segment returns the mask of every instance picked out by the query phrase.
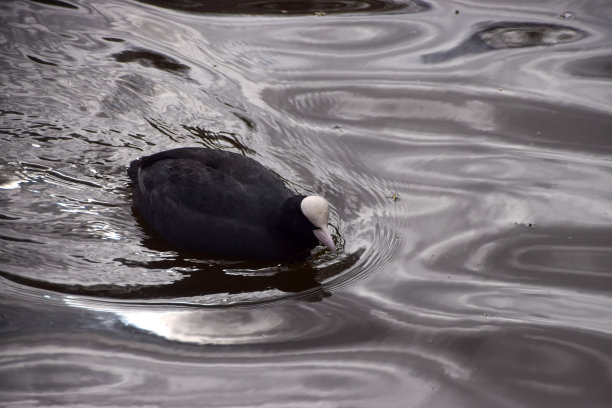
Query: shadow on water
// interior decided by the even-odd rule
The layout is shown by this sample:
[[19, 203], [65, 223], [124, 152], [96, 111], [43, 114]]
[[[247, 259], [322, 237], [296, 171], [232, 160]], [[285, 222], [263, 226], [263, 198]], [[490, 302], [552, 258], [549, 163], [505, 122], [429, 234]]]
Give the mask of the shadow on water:
[[180, 0], [176, 1], [154, 0], [139, 0], [140, 2], [164, 8], [181, 11], [195, 13], [238, 14], [279, 15], [296, 15], [348, 13], [363, 12], [392, 12], [413, 13], [425, 11], [431, 7], [428, 3], [418, 0], [395, 1], [391, 0], [354, 0], [306, 1], [302, 0], [274, 1], [214, 0], [210, 1], [202, 0]]

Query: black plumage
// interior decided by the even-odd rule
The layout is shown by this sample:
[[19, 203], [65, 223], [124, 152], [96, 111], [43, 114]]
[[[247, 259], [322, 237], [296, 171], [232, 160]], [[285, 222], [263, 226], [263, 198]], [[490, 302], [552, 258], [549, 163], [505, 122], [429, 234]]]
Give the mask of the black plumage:
[[319, 241], [313, 234], [315, 227], [299, 208], [304, 196], [293, 194], [278, 175], [252, 159], [235, 153], [205, 148], [180, 148], [147, 156], [134, 161], [129, 165], [128, 174], [133, 183], [133, 209], [152, 228], [171, 245], [179, 249], [195, 251], [212, 257], [248, 259], [283, 259], [307, 254]]

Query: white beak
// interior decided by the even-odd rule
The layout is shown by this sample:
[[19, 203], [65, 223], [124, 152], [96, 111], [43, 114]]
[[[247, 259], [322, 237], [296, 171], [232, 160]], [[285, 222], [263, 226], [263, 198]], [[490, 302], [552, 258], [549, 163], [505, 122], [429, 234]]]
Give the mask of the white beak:
[[336, 248], [332, 238], [327, 227], [327, 226], [321, 228], [313, 230], [314, 235], [319, 239], [319, 241], [332, 251], [336, 251]]

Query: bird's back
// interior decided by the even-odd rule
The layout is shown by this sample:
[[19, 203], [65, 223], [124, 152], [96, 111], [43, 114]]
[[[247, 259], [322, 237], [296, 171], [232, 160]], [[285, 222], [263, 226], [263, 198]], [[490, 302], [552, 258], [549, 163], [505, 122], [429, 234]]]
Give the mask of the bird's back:
[[251, 251], [253, 242], [264, 253], [267, 247], [278, 247], [275, 225], [281, 204], [293, 194], [284, 184], [280, 177], [252, 159], [230, 152], [201, 148], [182, 148], [159, 153], [139, 159], [131, 163], [128, 173], [134, 185], [133, 208], [152, 228], [170, 243], [181, 248], [231, 256]]

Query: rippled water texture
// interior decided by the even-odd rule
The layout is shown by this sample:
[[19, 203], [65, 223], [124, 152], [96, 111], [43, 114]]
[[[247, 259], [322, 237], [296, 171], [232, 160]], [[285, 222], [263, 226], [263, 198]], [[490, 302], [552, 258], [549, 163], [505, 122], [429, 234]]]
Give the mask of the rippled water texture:
[[[109, 1], [40, 0], [0, 2], [0, 201], [0, 406], [341, 407], [609, 407], [612, 400], [612, 7], [608, 0], [526, 2], [470, 1], [446, 2], [378, 0], [309, 2], [293, 1]], [[295, 191], [321, 193], [333, 204], [332, 225], [340, 252], [333, 254], [319, 247], [307, 260], [277, 265], [202, 259], [170, 249], [132, 214], [126, 166], [135, 157], [174, 147], [200, 145], [228, 149], [255, 158], [282, 176]]]

